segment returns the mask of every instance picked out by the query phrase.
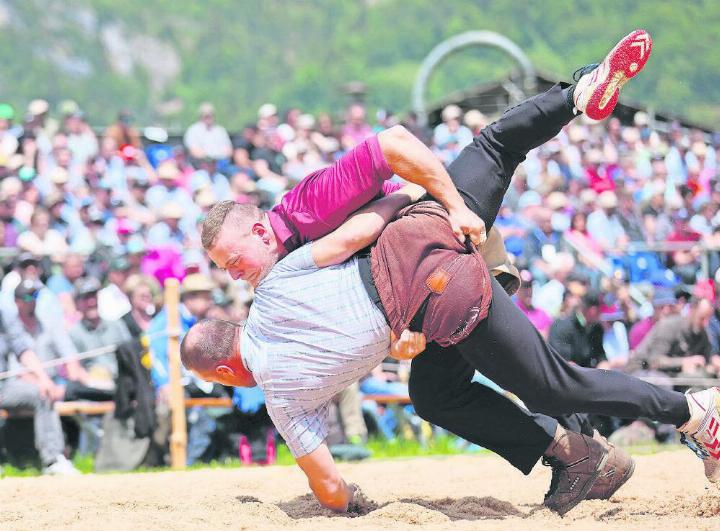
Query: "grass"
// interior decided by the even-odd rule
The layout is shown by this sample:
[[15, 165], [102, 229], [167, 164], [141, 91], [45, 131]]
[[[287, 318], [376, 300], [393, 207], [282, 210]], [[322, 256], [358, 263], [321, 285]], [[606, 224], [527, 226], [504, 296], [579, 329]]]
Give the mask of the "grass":
[[[367, 443], [367, 447], [372, 453], [370, 459], [375, 460], [467, 454], [491, 455], [491, 451], [483, 449], [467, 450], [463, 445], [463, 441], [455, 437], [449, 436], [440, 436], [432, 439], [424, 445], [415, 440], [398, 439], [390, 441], [379, 439], [372, 439]], [[680, 445], [654, 443], [633, 446], [626, 448], [633, 455], [649, 455], [664, 451], [673, 451], [684, 448]], [[186, 470], [240, 468], [242, 466], [238, 458], [232, 458], [225, 460], [193, 464]], [[17, 468], [5, 463], [2, 467], [3, 477], [29, 477], [41, 475], [41, 470], [36, 467]], [[86, 455], [74, 457], [73, 462], [78, 470], [83, 473], [92, 473], [94, 468], [94, 456]], [[279, 445], [276, 465], [287, 466], [295, 463], [286, 445]], [[171, 470], [166, 467], [157, 468], [139, 468], [132, 472], [161, 472]]]

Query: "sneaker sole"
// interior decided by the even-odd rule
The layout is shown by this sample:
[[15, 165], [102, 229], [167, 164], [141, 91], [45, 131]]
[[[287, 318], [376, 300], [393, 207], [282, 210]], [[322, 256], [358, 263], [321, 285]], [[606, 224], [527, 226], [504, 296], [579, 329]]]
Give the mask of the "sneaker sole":
[[609, 492], [606, 499], [610, 498], [630, 479], [634, 473], [635, 467], [635, 461], [631, 459], [631, 463], [630, 465], [621, 479], [616, 485], [614, 489]]
[[602, 120], [608, 117], [616, 106], [620, 90], [624, 84], [640, 72], [644, 67], [651, 53], [652, 47], [652, 40], [649, 34], [643, 30], [635, 30], [620, 41], [608, 54], [601, 64], [593, 73], [594, 78], [591, 82], [595, 87], [586, 105], [585, 114], [590, 118], [596, 120]]

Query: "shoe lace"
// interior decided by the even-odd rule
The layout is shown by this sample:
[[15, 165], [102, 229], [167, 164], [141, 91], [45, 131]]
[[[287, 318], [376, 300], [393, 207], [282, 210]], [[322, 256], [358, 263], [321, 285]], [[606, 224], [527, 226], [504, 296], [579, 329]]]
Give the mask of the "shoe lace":
[[599, 63], [593, 63], [584, 66], [578, 69], [574, 72], [572, 77], [575, 82], [579, 81], [581, 77], [591, 72], [596, 69], [599, 65]]
[[707, 451], [704, 449], [702, 444], [698, 442], [696, 438], [692, 435], [688, 436], [684, 433], [681, 433], [680, 442], [688, 447], [692, 451], [702, 460], [707, 459], [708, 455]]
[[542, 463], [544, 466], [548, 466], [552, 468], [552, 473], [550, 485], [548, 490], [545, 495], [545, 499], [546, 499], [555, 493], [559, 485], [561, 471], [565, 468], [564, 464], [558, 459], [553, 457], [542, 456]]

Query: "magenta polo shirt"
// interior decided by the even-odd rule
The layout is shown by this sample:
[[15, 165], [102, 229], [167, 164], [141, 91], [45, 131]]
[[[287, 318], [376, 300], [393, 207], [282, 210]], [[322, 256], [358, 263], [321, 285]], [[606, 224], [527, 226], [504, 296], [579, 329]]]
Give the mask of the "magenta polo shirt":
[[372, 136], [358, 145], [330, 166], [310, 174], [284, 196], [280, 203], [267, 213], [277, 241], [284, 249], [280, 248], [280, 254], [284, 255], [311, 241], [315, 240], [331, 232], [339, 226], [356, 210], [381, 195], [390, 193], [403, 186], [398, 183], [386, 182], [393, 174], [382, 153], [376, 136]]

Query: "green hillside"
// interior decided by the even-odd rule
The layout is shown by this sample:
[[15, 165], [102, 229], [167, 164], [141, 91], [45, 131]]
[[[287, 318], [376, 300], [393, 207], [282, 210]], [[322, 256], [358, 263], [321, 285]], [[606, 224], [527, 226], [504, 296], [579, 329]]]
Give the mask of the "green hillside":
[[[199, 101], [213, 100], [225, 124], [234, 128], [253, 118], [258, 105], [270, 100], [283, 108], [294, 104], [310, 111], [341, 108], [344, 98], [340, 86], [351, 80], [363, 80], [369, 87], [368, 103], [403, 110], [409, 107], [409, 93], [421, 59], [442, 39], [472, 29], [490, 29], [506, 35], [522, 47], [539, 69], [567, 77], [575, 67], [600, 57], [615, 40], [636, 27], [645, 27], [654, 37], [653, 57], [640, 79], [629, 86], [628, 97], [714, 126], [720, 119], [720, 54], [719, 50], [720, 1], [652, 1], [608, 0], [600, 3], [589, 0], [561, 1], [357, 0], [254, 1], [242, 0], [56, 0], [0, 0], [0, 98], [22, 106], [32, 97], [44, 97], [53, 103], [72, 96], [87, 110], [93, 123], [106, 123], [122, 105], [134, 109], [142, 123], [154, 119], [171, 126], [186, 125], [192, 118]], [[497, 52], [470, 49], [447, 63], [431, 84], [431, 98], [502, 75], [513, 66]]]

